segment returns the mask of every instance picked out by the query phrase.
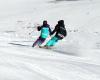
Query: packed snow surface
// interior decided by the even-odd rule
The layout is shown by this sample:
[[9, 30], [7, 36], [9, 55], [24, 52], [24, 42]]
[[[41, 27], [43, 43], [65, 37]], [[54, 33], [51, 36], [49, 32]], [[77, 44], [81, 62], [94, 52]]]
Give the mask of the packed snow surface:
[[[0, 80], [100, 80], [100, 0], [0, 0]], [[37, 31], [36, 26], [38, 24], [42, 24], [42, 20], [47, 20], [50, 25], [50, 26], [53, 31], [55, 25], [56, 25], [58, 20], [59, 20], [62, 19], [66, 22], [65, 23], [67, 31], [67, 37], [60, 41], [51, 49], [42, 49], [37, 47], [33, 48], [31, 47], [33, 43], [38, 37], [41, 33]], [[49, 40], [50, 36], [49, 38], [46, 40]]]

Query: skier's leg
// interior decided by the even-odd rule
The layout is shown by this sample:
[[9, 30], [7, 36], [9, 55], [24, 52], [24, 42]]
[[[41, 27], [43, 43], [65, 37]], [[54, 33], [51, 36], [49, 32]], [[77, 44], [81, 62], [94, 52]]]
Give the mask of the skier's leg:
[[38, 46], [42, 46], [40, 45], [43, 44], [46, 39], [45, 38], [41, 38], [40, 36], [40, 42], [39, 40]]
[[53, 42], [53, 39], [50, 39], [45, 46], [51, 46]]
[[58, 43], [58, 38], [54, 36], [54, 37], [49, 40], [46, 45], [47, 46], [54, 46], [57, 41]]
[[57, 43], [59, 39], [57, 37], [53, 37], [51, 46], [53, 46]]
[[32, 47], [35, 47], [38, 43], [39, 45], [40, 37], [33, 43]]

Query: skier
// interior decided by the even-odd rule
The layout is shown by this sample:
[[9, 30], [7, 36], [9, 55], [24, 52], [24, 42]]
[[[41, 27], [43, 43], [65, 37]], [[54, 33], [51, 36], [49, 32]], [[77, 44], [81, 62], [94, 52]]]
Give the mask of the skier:
[[44, 43], [44, 42], [49, 35], [51, 34], [51, 30], [49, 25], [45, 19], [43, 22], [43, 24], [44, 25], [40, 26], [37, 27], [38, 31], [41, 31], [41, 33], [38, 39], [33, 43], [32, 47], [35, 47], [37, 45], [40, 47], [41, 44]]
[[57, 26], [56, 24], [55, 28], [51, 33], [52, 36], [55, 32], [55, 35], [48, 41], [44, 47], [47, 48], [49, 48], [55, 45], [56, 42], [57, 44], [58, 40], [62, 40], [67, 34], [67, 32], [64, 24], [64, 20], [59, 20]]

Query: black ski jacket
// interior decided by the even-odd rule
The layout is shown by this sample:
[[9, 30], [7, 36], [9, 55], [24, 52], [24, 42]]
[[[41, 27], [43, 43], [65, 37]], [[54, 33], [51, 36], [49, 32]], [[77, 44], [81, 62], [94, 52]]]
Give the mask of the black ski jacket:
[[60, 39], [64, 39], [58, 35], [61, 34], [65, 37], [67, 34], [67, 32], [64, 24], [59, 22], [58, 23], [55, 27], [55, 28], [51, 33], [52, 36], [55, 32], [56, 34], [54, 35]]

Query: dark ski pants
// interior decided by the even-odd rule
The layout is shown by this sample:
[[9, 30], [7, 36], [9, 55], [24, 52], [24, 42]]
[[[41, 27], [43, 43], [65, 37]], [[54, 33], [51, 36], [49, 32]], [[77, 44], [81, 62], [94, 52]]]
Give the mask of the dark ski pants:
[[35, 47], [36, 45], [40, 46], [43, 42], [44, 44], [44, 41], [47, 39], [39, 37], [33, 44], [32, 47]]

